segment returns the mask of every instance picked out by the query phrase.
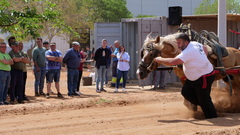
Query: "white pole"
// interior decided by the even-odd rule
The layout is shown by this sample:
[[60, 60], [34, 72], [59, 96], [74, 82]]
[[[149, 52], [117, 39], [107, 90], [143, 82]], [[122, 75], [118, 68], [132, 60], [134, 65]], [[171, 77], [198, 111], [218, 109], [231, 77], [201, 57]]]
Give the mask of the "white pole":
[[226, 11], [226, 0], [218, 0], [218, 35], [220, 42], [223, 46], [227, 46], [227, 41], [226, 43], [227, 38], [226, 33], [227, 28]]
[[[218, 33], [219, 41], [222, 45], [226, 47], [227, 45], [227, 41], [226, 43], [227, 38], [226, 33], [227, 27], [226, 12], [226, 0], [218, 0]], [[223, 87], [224, 84], [222, 80], [218, 81], [217, 82], [217, 87]]]

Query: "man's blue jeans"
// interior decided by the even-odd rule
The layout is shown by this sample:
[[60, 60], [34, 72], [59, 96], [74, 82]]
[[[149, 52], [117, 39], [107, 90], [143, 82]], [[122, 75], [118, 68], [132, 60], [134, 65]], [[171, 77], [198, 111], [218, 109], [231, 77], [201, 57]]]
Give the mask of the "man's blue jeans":
[[35, 92], [39, 92], [39, 93], [43, 92], [44, 85], [44, 81], [46, 72], [46, 67], [40, 67], [39, 66], [40, 70], [38, 73], [35, 67], [34, 68], [35, 82]]
[[117, 79], [116, 88], [119, 88], [119, 85], [121, 77], [123, 78], [123, 80], [122, 87], [125, 88], [126, 84], [128, 71], [120, 71], [118, 68], [117, 73]]
[[8, 87], [9, 89], [10, 84], [11, 76], [10, 72], [6, 71], [2, 71], [1, 69], [0, 74], [0, 102], [2, 102], [6, 101], [7, 97]]
[[78, 81], [79, 73], [78, 69], [74, 69], [68, 68], [68, 76], [67, 74], [68, 78], [68, 95], [71, 95], [76, 92], [77, 86]]
[[100, 66], [99, 70], [98, 68], [97, 71], [97, 76], [96, 85], [96, 89], [99, 90], [99, 83], [101, 80], [101, 84], [100, 88], [103, 89], [104, 82], [104, 78], [106, 74], [106, 66]]

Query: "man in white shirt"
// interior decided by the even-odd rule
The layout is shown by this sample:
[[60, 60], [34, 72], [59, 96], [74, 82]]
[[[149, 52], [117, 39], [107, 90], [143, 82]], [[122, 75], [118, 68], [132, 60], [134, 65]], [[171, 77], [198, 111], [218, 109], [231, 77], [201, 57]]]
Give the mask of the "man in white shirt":
[[183, 70], [186, 77], [186, 81], [184, 84], [181, 92], [185, 99], [186, 99], [195, 105], [199, 105], [202, 109], [206, 118], [216, 118], [217, 114], [214, 106], [210, 97], [211, 87], [214, 80], [214, 72], [213, 67], [209, 60], [207, 58], [206, 54], [206, 49], [203, 45], [199, 43], [194, 41], [190, 42], [189, 36], [183, 33], [176, 37], [177, 42], [178, 46], [182, 51], [179, 55], [174, 58], [165, 58], [159, 57], [155, 58], [158, 63], [161, 63], [165, 65], [176, 65], [183, 64]]

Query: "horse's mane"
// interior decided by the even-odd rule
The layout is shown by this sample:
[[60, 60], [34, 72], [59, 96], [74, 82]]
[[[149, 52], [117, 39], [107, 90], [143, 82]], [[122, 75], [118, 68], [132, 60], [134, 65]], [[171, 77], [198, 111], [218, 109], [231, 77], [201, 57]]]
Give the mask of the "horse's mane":
[[160, 43], [157, 44], [157, 46], [155, 46], [155, 49], [160, 50], [164, 47], [164, 44], [168, 44], [172, 45], [173, 49], [174, 47], [174, 52], [173, 50], [172, 54], [175, 54], [179, 51], [176, 39], [175, 39], [177, 35], [181, 34], [178, 32], [179, 33], [170, 34], [166, 36], [162, 37], [160, 37]]

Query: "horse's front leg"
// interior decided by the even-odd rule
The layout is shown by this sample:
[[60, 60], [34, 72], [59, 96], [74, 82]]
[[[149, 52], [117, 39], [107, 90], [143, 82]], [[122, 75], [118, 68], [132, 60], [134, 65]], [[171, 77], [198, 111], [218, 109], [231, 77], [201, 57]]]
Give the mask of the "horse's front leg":
[[152, 62], [147, 69], [147, 70], [152, 71], [156, 70], [161, 64], [162, 63], [157, 62], [156, 58], [154, 58]]

